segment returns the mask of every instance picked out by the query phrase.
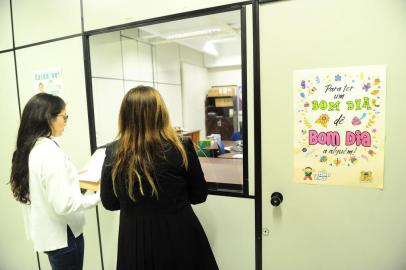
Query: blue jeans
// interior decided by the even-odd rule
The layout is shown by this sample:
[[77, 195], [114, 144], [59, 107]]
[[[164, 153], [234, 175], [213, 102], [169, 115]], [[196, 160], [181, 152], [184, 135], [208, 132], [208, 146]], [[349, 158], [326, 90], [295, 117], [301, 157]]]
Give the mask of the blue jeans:
[[83, 266], [84, 250], [84, 243], [83, 234], [75, 238], [71, 230], [68, 225], [67, 231], [68, 237], [68, 247], [63, 248], [51, 251], [44, 252], [48, 255], [52, 270], [82, 270]]

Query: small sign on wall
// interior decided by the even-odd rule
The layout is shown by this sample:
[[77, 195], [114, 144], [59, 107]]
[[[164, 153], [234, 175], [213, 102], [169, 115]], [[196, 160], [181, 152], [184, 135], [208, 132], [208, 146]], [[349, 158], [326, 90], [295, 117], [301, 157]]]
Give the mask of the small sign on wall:
[[40, 93], [43, 92], [62, 97], [63, 95], [62, 72], [60, 68], [55, 68], [53, 69], [41, 70], [33, 72], [33, 82], [34, 80], [33, 88], [34, 94]]
[[386, 66], [366, 66], [342, 68], [299, 70], [294, 72], [294, 181], [298, 183], [351, 186], [370, 188], [383, 188], [384, 164], [386, 74]]

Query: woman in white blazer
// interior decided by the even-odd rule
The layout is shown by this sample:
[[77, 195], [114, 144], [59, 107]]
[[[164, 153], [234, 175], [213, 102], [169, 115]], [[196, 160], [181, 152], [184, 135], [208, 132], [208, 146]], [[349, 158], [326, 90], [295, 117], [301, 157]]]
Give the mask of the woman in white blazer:
[[80, 190], [77, 170], [70, 160], [66, 157], [57, 140], [63, 133], [68, 117], [65, 108], [65, 102], [59, 97], [44, 93], [38, 93], [30, 99], [23, 110], [17, 138], [16, 148], [13, 155], [10, 182], [12, 191], [15, 198], [24, 205], [24, 215], [26, 232], [29, 239], [33, 240], [35, 250], [47, 254], [53, 270], [67, 269], [78, 270], [82, 269], [83, 264], [84, 242], [82, 233], [84, 224], [84, 209], [92, 207], [100, 201], [99, 193], [88, 195], [81, 194]]

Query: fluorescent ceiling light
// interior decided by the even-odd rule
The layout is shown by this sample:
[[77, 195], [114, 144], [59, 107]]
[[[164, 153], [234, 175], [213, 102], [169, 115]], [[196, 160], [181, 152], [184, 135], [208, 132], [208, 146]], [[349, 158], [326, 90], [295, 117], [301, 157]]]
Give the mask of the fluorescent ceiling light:
[[212, 28], [214, 29], [209, 29], [194, 31], [190, 32], [180, 33], [169, 35], [163, 38], [170, 40], [173, 39], [178, 39], [191, 37], [198, 36], [220, 32], [223, 30], [219, 28]]
[[214, 56], [218, 56], [218, 52], [213, 42], [211, 41], [206, 41], [204, 45], [202, 50], [207, 53]]

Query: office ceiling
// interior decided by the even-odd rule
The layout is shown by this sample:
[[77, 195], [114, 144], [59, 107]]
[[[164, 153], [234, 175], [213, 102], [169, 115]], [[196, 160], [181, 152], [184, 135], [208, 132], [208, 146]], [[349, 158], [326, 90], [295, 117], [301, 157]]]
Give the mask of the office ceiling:
[[233, 11], [231, 12], [221, 13], [181, 20], [146, 26], [135, 29], [131, 29], [122, 31], [122, 35], [135, 38], [141, 41], [156, 45], [171, 43], [177, 43], [189, 47], [207, 54], [215, 55], [216, 45], [220, 43], [222, 47], [226, 43], [232, 43], [239, 42], [241, 29], [240, 18], [240, 11]]

